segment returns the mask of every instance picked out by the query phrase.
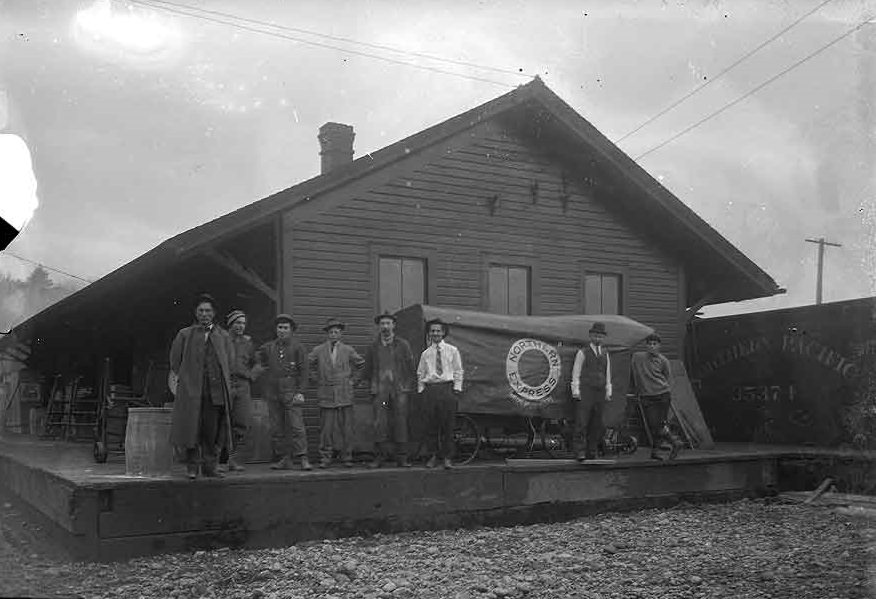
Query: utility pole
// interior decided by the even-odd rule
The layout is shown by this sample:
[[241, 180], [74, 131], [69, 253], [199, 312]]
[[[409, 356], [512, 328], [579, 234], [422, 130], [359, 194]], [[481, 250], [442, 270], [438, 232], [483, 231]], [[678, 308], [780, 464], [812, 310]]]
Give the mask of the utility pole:
[[823, 237], [816, 239], [807, 239], [804, 241], [808, 242], [818, 244], [817, 278], [816, 295], [816, 305], [821, 304], [822, 302], [823, 276], [823, 266], [824, 250], [825, 246], [842, 247], [841, 244], [834, 243], [825, 241]]

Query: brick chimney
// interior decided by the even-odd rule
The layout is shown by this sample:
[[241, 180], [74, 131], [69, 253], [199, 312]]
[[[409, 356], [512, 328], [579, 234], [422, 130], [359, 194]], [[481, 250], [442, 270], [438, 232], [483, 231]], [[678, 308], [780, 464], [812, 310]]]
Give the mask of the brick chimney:
[[320, 127], [318, 137], [321, 149], [320, 153], [321, 159], [321, 174], [325, 174], [335, 169], [353, 161], [353, 141], [355, 134], [352, 126], [339, 123], [329, 122]]

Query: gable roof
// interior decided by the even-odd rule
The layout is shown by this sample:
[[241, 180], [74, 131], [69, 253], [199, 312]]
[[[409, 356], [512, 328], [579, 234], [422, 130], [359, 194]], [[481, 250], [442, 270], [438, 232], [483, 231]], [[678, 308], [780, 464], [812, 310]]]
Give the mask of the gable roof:
[[28, 320], [15, 328], [26, 327], [35, 319], [49, 316], [61, 307], [89, 300], [130, 278], [146, 274], [174, 261], [182, 254], [208, 245], [221, 238], [240, 233], [310, 200], [319, 195], [344, 186], [368, 174], [390, 166], [482, 122], [517, 111], [544, 126], [591, 153], [626, 179], [625, 183], [635, 190], [636, 210], [658, 217], [671, 224], [669, 230], [680, 234], [695, 246], [688, 252], [691, 258], [717, 265], [718, 278], [729, 280], [724, 290], [711, 296], [706, 304], [764, 297], [783, 292], [772, 278], [697, 215], [546, 86], [537, 76], [534, 80], [490, 101], [390, 145], [312, 178], [172, 237], [151, 250]]

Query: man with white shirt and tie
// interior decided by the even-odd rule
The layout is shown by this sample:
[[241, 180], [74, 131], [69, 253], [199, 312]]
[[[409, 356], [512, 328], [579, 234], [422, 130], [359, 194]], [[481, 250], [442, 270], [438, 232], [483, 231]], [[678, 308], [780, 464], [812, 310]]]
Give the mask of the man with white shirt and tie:
[[608, 352], [602, 345], [607, 333], [604, 323], [595, 322], [589, 330], [590, 344], [586, 347], [578, 350], [573, 366], [571, 388], [572, 396], [575, 406], [574, 446], [576, 453], [576, 458], [579, 462], [594, 458], [604, 430], [602, 421], [605, 402], [610, 401], [612, 392], [610, 359]]
[[448, 332], [448, 325], [439, 319], [433, 319], [426, 323], [430, 344], [422, 353], [417, 370], [418, 382], [418, 391], [423, 394], [423, 404], [428, 414], [426, 432], [428, 442], [432, 454], [426, 465], [427, 468], [434, 468], [438, 458], [443, 459], [444, 469], [452, 469], [453, 441], [453, 432], [458, 396], [462, 393], [463, 375], [463, 367], [458, 348], [443, 341]]

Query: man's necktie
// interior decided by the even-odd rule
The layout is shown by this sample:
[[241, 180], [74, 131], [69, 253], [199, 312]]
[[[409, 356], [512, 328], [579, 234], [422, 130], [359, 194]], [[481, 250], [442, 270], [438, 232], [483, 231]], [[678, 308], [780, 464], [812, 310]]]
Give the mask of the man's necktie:
[[439, 377], [443, 374], [443, 367], [440, 347], [436, 345], [436, 372]]

